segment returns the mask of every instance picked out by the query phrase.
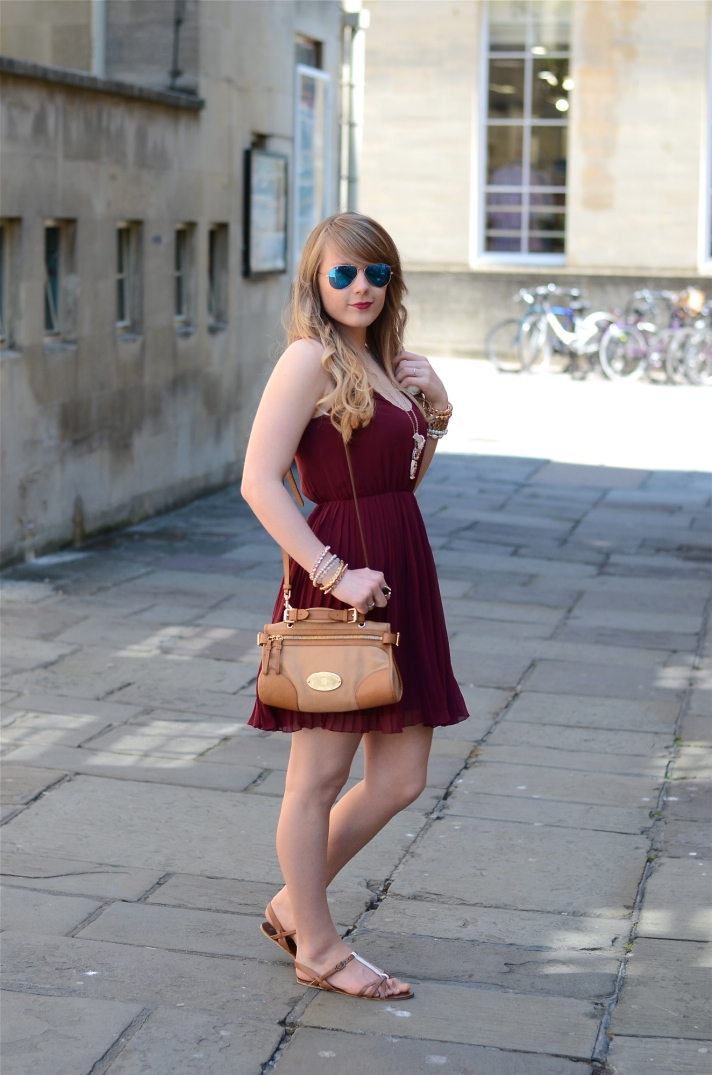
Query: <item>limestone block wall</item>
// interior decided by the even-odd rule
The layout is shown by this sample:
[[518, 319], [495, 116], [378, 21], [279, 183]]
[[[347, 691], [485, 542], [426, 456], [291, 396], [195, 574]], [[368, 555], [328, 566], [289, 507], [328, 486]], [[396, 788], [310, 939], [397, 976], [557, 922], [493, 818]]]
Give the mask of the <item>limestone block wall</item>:
[[92, 38], [91, 34], [92, 0], [20, 0], [2, 0], [0, 7], [0, 54], [14, 57], [18, 59], [84, 71], [91, 71]]
[[466, 0], [368, 0], [372, 26], [367, 33], [366, 66], [365, 125], [360, 208], [380, 220], [395, 235], [405, 261], [468, 264], [470, 248], [470, 200], [477, 167], [475, 131], [479, 96], [478, 90], [481, 14], [481, 4]]
[[[294, 126], [294, 42], [297, 31], [324, 41], [324, 66], [338, 83], [341, 16], [338, 3], [207, 2], [200, 5], [200, 93], [205, 105], [200, 111], [149, 98], [126, 97], [88, 76], [72, 84], [4, 72], [0, 79], [2, 216], [16, 223], [12, 266], [16, 299], [14, 346], [0, 355], [3, 497], [1, 545], [3, 562], [22, 555], [31, 527], [38, 550], [60, 545], [75, 535], [133, 521], [239, 477], [246, 442], [261, 390], [282, 345], [281, 317], [289, 294], [289, 274], [242, 278], [243, 153], [258, 135], [267, 148], [292, 156]], [[60, 344], [44, 336], [44, 229], [47, 219], [76, 221], [73, 275], [68, 284], [76, 292], [76, 321], [71, 339]], [[116, 328], [116, 226], [121, 221], [142, 221], [142, 320], [137, 334]], [[208, 227], [217, 222], [230, 228], [227, 325], [217, 331], [207, 323]], [[194, 324], [177, 332], [174, 323], [175, 224], [192, 223], [196, 239]], [[338, 117], [334, 113], [332, 168], [337, 176]]]
[[606, 267], [613, 271], [638, 267], [643, 271], [665, 273], [696, 270], [700, 235], [704, 225], [703, 195], [709, 139], [710, 4], [702, 0], [578, 0], [574, 5], [572, 54], [575, 85], [571, 116], [567, 263], [573, 267]]

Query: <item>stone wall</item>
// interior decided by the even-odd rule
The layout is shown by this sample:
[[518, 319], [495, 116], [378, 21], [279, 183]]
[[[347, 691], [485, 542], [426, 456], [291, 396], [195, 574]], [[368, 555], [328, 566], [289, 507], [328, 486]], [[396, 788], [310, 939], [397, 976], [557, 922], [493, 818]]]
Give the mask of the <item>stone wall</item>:
[[[14, 346], [0, 357], [3, 471], [2, 559], [21, 556], [32, 531], [38, 551], [155, 512], [239, 477], [246, 441], [260, 393], [282, 343], [281, 316], [289, 294], [289, 274], [242, 278], [243, 154], [257, 136], [265, 147], [291, 156], [294, 125], [294, 41], [297, 32], [323, 40], [323, 65], [337, 85], [340, 54], [340, 14], [338, 2], [250, 3], [209, 0], [200, 4], [200, 92], [205, 107], [147, 89], [130, 98], [116, 83], [53, 71], [50, 83], [35, 69], [1, 75], [3, 148], [0, 164], [4, 217], [16, 223], [12, 264], [17, 296]], [[59, 343], [44, 336], [44, 227], [47, 219], [76, 221], [73, 272], [66, 284], [75, 294], [76, 322], [70, 337]], [[120, 331], [116, 325], [116, 226], [119, 221], [142, 221], [143, 309], [139, 332]], [[196, 237], [194, 324], [177, 330], [173, 319], [175, 224], [192, 222]], [[226, 326], [209, 326], [207, 314], [208, 227], [215, 222], [229, 226], [229, 300]], [[338, 129], [334, 114], [332, 168], [336, 180]]]

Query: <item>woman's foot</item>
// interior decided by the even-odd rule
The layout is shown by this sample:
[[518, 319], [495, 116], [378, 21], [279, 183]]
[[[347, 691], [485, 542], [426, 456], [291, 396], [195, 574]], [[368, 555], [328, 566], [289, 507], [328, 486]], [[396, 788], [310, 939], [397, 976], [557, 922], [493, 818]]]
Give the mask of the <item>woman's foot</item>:
[[[410, 985], [396, 978], [385, 978], [378, 982], [378, 972], [357, 959], [349, 959], [353, 952], [343, 941], [324, 950], [312, 952], [299, 948], [298, 963], [319, 975], [328, 975], [328, 983], [334, 988], [356, 996], [365, 988], [377, 984], [375, 988], [369, 990], [370, 996], [396, 999], [400, 996], [411, 995]], [[303, 984], [308, 984], [305, 973], [297, 968], [297, 978]], [[332, 974], [328, 974], [329, 970], [345, 960], [349, 960], [342, 968]]]

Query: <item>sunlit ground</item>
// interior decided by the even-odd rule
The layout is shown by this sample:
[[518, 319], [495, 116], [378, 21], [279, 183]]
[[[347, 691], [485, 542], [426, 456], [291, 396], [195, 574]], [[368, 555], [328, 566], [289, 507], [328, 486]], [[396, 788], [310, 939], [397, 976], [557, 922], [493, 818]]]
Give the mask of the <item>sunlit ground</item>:
[[644, 382], [616, 383], [594, 377], [578, 382], [563, 374], [501, 374], [487, 361], [440, 358], [431, 360], [447, 388], [455, 409], [449, 432], [437, 450], [461, 454], [486, 454], [540, 458], [571, 463], [652, 470], [712, 471], [712, 388], [658, 385]]

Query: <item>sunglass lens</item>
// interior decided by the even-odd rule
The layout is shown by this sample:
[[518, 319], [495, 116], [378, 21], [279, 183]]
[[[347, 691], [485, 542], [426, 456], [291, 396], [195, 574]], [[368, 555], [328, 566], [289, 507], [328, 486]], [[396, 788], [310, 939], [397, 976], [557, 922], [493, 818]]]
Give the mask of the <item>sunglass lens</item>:
[[331, 286], [336, 289], [343, 289], [350, 285], [355, 279], [357, 275], [357, 271], [356, 267], [349, 265], [339, 265], [330, 269], [328, 276]]
[[365, 270], [365, 274], [368, 280], [373, 286], [381, 288], [387, 285], [391, 278], [391, 269], [389, 265], [380, 263], [367, 266]]

